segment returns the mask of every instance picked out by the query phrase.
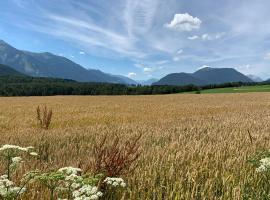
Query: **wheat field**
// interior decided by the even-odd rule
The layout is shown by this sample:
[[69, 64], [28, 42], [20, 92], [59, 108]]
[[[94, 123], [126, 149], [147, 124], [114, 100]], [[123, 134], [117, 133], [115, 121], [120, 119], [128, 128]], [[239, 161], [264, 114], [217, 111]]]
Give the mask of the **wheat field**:
[[[270, 93], [248, 93], [246, 94], [206, 94], [200, 95], [192, 94], [145, 96], [66, 96], [44, 97], [16, 97], [0, 99], [0, 127], [1, 133], [0, 144], [13, 144], [25, 146], [34, 146], [47, 160], [43, 163], [36, 161], [25, 163], [17, 174], [18, 176], [26, 170], [40, 167], [45, 168], [57, 168], [65, 166], [80, 166], [85, 170], [91, 159], [91, 151], [93, 144], [101, 139], [105, 135], [112, 137], [117, 134], [124, 141], [142, 133], [143, 135], [140, 141], [141, 154], [136, 169], [123, 177], [127, 181], [128, 187], [119, 199], [147, 200], [154, 199], [198, 199], [259, 199], [258, 192], [263, 190], [261, 178], [247, 161], [257, 151], [261, 149], [268, 149], [270, 145]], [[53, 110], [53, 117], [51, 127], [47, 130], [42, 130], [38, 127], [36, 117], [36, 107], [40, 105], [45, 105]], [[22, 199], [47, 199], [47, 192], [44, 188], [38, 187], [25, 194]], [[1, 165], [1, 170], [5, 167]]]

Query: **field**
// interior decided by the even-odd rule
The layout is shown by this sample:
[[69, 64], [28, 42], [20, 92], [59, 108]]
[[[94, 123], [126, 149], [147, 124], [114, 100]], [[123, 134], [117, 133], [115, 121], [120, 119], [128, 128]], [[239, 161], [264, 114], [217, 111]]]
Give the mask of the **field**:
[[[0, 98], [0, 127], [1, 133], [0, 144], [14, 144], [24, 146], [34, 146], [40, 154], [46, 151], [48, 158], [48, 162], [42, 165], [44, 169], [53, 167], [58, 168], [66, 166], [81, 166], [86, 169], [91, 159], [91, 150], [94, 143], [100, 140], [105, 135], [112, 137], [117, 133], [123, 141], [142, 133], [143, 135], [140, 144], [142, 152], [135, 170], [131, 173], [123, 176], [128, 186], [120, 199], [146, 200], [159, 199], [198, 199], [260, 199], [259, 193], [265, 189], [261, 177], [247, 161], [258, 149], [268, 149], [270, 145], [270, 93], [246, 93], [242, 94], [205, 94], [201, 95], [191, 94], [143, 96], [80, 96], [32, 97]], [[37, 126], [36, 109], [37, 105], [46, 105], [53, 110], [52, 125], [49, 130], [42, 130]], [[31, 194], [24, 195], [22, 199], [48, 199], [48, 191], [41, 187], [31, 190]], [[26, 170], [42, 166], [38, 161], [34, 161], [30, 164], [25, 163], [20, 171], [15, 175], [18, 176]], [[1, 170], [5, 167], [1, 164]]]
[[201, 93], [211, 94], [212, 93], [239, 93], [256, 92], [270, 92], [270, 85], [258, 85], [256, 86], [247, 86], [226, 88], [222, 88], [210, 89], [202, 90]]

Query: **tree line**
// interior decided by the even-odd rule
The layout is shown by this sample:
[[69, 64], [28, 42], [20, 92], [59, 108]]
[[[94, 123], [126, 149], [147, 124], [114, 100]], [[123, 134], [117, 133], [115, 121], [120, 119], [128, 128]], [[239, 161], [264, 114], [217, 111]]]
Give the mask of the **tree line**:
[[164, 85], [160, 86], [156, 85], [152, 86], [132, 85], [117, 84], [105, 83], [86, 83], [78, 82], [70, 80], [53, 78], [25, 77], [27, 76], [0, 76], [0, 96], [41, 96], [64, 95], [142, 95], [165, 94], [169, 94], [187, 92], [198, 91], [206, 89], [218, 88], [233, 87], [237, 87], [247, 85], [258, 85], [258, 83], [243, 83], [239, 82], [235, 83], [216, 84], [204, 86], [196, 86], [192, 85], [180, 86], [174, 86]]

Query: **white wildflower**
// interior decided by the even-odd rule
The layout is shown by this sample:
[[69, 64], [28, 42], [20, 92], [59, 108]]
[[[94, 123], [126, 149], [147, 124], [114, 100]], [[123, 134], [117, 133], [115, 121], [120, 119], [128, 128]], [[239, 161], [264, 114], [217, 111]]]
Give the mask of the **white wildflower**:
[[31, 152], [29, 151], [35, 148], [31, 146], [27, 147], [21, 147], [16, 145], [12, 145], [7, 144], [3, 145], [0, 149], [0, 151], [13, 150], [27, 152]]
[[126, 188], [126, 183], [124, 182], [123, 182], [119, 185], [124, 188], [125, 186]]
[[74, 174], [79, 174], [77, 173], [83, 171], [79, 168], [69, 167], [63, 167], [65, 168], [60, 168], [58, 171], [69, 175]]
[[13, 157], [12, 160], [13, 163], [18, 163], [22, 162], [22, 158], [20, 157]]
[[269, 168], [270, 170], [270, 158], [268, 157], [264, 158], [260, 160], [260, 165], [257, 169], [256, 167], [256, 172], [264, 172], [268, 170]]
[[103, 195], [103, 193], [99, 191], [97, 192], [97, 196], [102, 197]]
[[267, 167], [270, 167], [270, 158], [268, 157], [261, 159], [260, 162], [261, 164]]
[[18, 150], [20, 147], [15, 145], [11, 145], [5, 144], [7, 145], [3, 145], [0, 149], [0, 151], [6, 151], [4, 150], [14, 149]]
[[35, 152], [30, 152], [30, 155], [34, 156], [38, 156], [39, 155]]
[[24, 188], [14, 186], [14, 183], [8, 179], [7, 180], [7, 175], [3, 175], [1, 176], [0, 177], [0, 196], [4, 198], [5, 199], [12, 199], [16, 196], [25, 192], [26, 190], [26, 188], [22, 187]]
[[116, 187], [120, 186], [122, 187], [126, 187], [126, 184], [122, 178], [118, 178], [108, 177], [104, 180], [104, 184], [105, 183], [108, 185], [113, 185], [111, 186]]
[[83, 185], [82, 187], [77, 190], [75, 190], [72, 194], [74, 198], [74, 200], [96, 200], [103, 195], [102, 192], [98, 191], [98, 188], [95, 186], [87, 185]]

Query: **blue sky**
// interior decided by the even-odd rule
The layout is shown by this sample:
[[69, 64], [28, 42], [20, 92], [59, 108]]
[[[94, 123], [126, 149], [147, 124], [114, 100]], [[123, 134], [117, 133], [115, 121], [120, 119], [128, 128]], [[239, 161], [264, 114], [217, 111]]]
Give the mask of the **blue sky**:
[[99, 69], [109, 73], [125, 75], [137, 80], [148, 79], [154, 77], [158, 78], [173, 72], [192, 72], [203, 66], [220, 67], [232, 67], [246, 74], [253, 74], [265, 78], [270, 78], [270, 0], [264, 0], [150, 0], [21, 0], [2, 0], [0, 4], [0, 38], [17, 48], [37, 52], [51, 52], [58, 55], [62, 55], [78, 63], [87, 68]]

